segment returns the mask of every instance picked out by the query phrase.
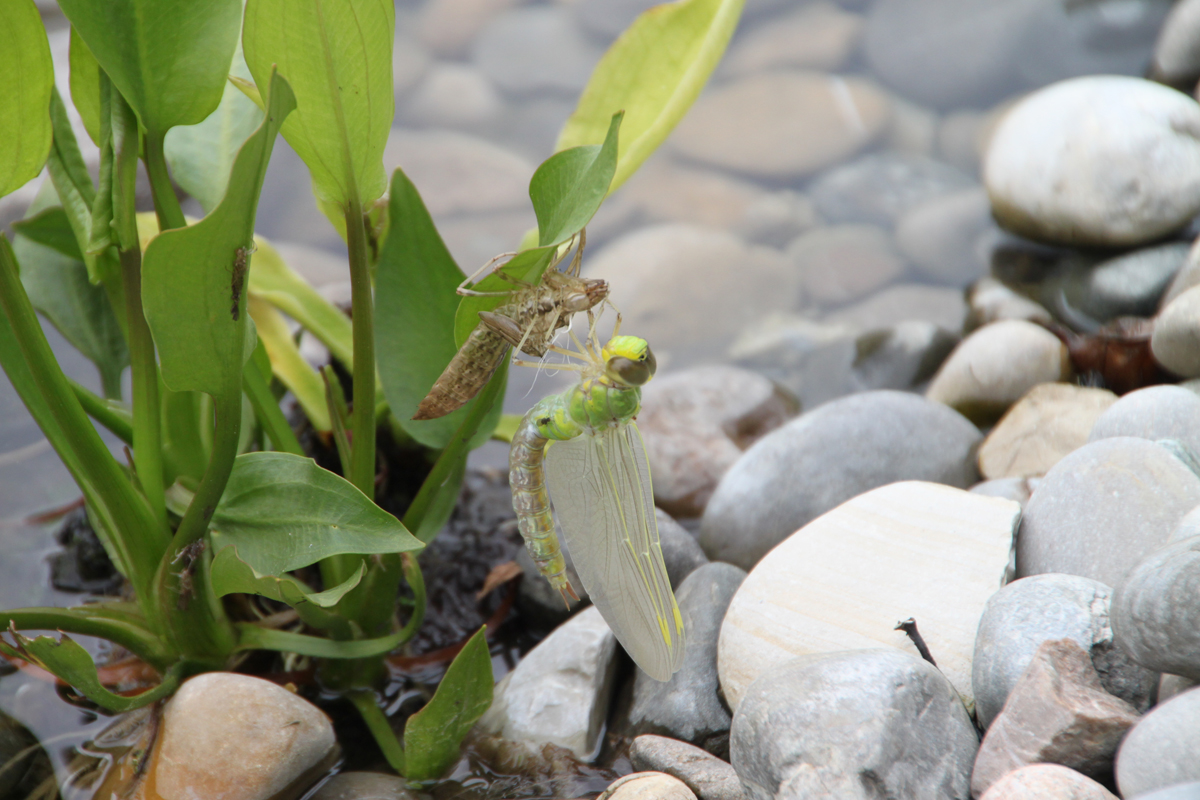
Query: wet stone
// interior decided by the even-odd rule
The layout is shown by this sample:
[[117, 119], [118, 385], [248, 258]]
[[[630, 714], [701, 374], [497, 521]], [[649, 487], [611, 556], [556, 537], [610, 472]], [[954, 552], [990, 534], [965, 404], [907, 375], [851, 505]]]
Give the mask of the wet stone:
[[1160, 300], [1160, 309], [1164, 307], [1186, 290], [1200, 283], [1200, 244], [1194, 242], [1181, 268], [1177, 271], [1168, 288]]
[[889, 226], [907, 212], [926, 202], [943, 195], [974, 187], [975, 181], [957, 169], [928, 157], [890, 152], [883, 152], [867, 155], [849, 163], [835, 167], [818, 177], [809, 189], [818, 210], [826, 220], [836, 223], [867, 223]]
[[927, 398], [948, 405], [975, 422], [983, 424], [996, 419], [1037, 384], [1067, 380], [1071, 374], [1071, 366], [1066, 348], [1056, 336], [1040, 326], [1021, 320], [1007, 320], [988, 325], [973, 332], [953, 351], [933, 379], [926, 393]]
[[969, 281], [982, 277], [988, 270], [989, 262], [980, 239], [995, 228], [986, 194], [981, 187], [974, 187], [932, 198], [911, 208], [897, 220], [895, 237], [899, 249], [923, 277], [949, 285], [960, 286]]
[[1041, 90], [1021, 100], [1003, 119], [991, 141], [983, 172], [996, 219], [1007, 229], [1032, 239], [1076, 245], [1128, 246], [1150, 241], [1181, 227], [1200, 210], [1200, 105], [1185, 95], [1149, 81], [1115, 76], [1093, 76], [1065, 81]]
[[[973, 705], [971, 684], [972, 658], [977, 628], [986, 603], [1006, 576], [1020, 507], [1017, 503], [931, 483], [904, 480], [858, 495], [798, 530], [763, 558], [741, 585], [724, 617], [718, 647], [718, 671], [726, 700], [736, 711], [750, 683], [767, 670], [795, 656], [870, 646], [894, 648], [916, 656], [919, 652], [897, 623], [912, 617], [931, 654], [969, 708]], [[843, 439], [842, 448], [855, 446]]]
[[1034, 764], [1018, 768], [1001, 776], [978, 800], [1046, 800], [1050, 798], [1057, 800], [1118, 800], [1118, 798], [1097, 782], [1069, 768], [1056, 764]]
[[657, 771], [672, 775], [686, 784], [700, 800], [746, 800], [747, 795], [733, 767], [727, 762], [697, 747], [677, 740], [645, 733], [634, 739], [630, 749], [630, 759], [635, 769], [641, 771]]
[[1092, 265], [1076, 264], [1053, 281], [1059, 304], [1071, 309], [1072, 313], [1086, 317], [1095, 328], [1120, 316], [1150, 317], [1154, 315], [1160, 300], [1185, 261], [1189, 248], [1188, 243], [1175, 242], [1143, 249]]
[[800, 273], [805, 296], [821, 306], [840, 305], [866, 296], [893, 282], [905, 272], [906, 262], [896, 250], [888, 232], [878, 226], [849, 224], [817, 228], [800, 235], [788, 245], [786, 252]]
[[554, 93], [573, 96], [583, 89], [603, 51], [580, 32], [570, 10], [563, 6], [536, 6], [509, 10], [498, 15], [482, 30], [472, 47], [474, 61], [483, 72], [502, 89], [513, 94]]
[[1017, 574], [1021, 576], [1059, 572], [1092, 578], [1110, 586], [1118, 586], [1130, 569], [1164, 543], [1186, 513], [1200, 504], [1200, 480], [1185, 464], [1164, 448], [1144, 439], [1117, 437], [1090, 443], [1062, 459], [1044, 477], [1026, 507], [1017, 541]]
[[681, 165], [660, 153], [641, 167], [623, 188], [622, 197], [634, 205], [647, 220], [659, 222], [685, 222], [733, 230], [743, 223], [751, 207], [765, 196], [764, 190], [750, 182], [717, 171]]
[[808, 197], [792, 190], [784, 189], [763, 194], [746, 208], [741, 222], [735, 230], [750, 241], [771, 246], [783, 247], [799, 234], [816, 226], [818, 219], [814, 204]]
[[[1094, 424], [1119, 399], [1108, 390], [1082, 387], [1064, 383], [1043, 383], [1034, 387], [1009, 409], [988, 435], [979, 451], [980, 474], [986, 479], [1041, 476], [1068, 454], [1087, 443]], [[1200, 397], [1195, 401], [1200, 408]]]
[[901, 480], [927, 480], [964, 488], [975, 482], [974, 452], [981, 437], [973, 425], [952, 410], [914, 395], [886, 390], [867, 392], [835, 400], [801, 416], [759, 440], [725, 473], [706, 509], [701, 526], [700, 542], [709, 558], [751, 568], [768, 551], [804, 525], [852, 497], [879, 486]]
[[655, 681], [639, 669], [636, 674], [629, 719], [633, 732], [663, 734], [695, 745], [720, 757], [727, 757], [730, 715], [721, 701], [717, 672], [717, 644], [722, 622], [731, 599], [745, 577], [745, 572], [731, 564], [711, 563], [697, 569], [677, 590], [676, 594], [687, 632], [683, 666], [667, 683]]
[[856, 390], [895, 389], [910, 389], [928, 380], [937, 370], [959, 341], [957, 335], [933, 323], [919, 320], [907, 320], [886, 329], [868, 332], [858, 337], [855, 342], [856, 353], [851, 378]]
[[1186, 290], [1164, 307], [1157, 318], [1151, 341], [1151, 350], [1155, 358], [1164, 367], [1182, 377], [1189, 378], [1200, 377], [1200, 286]]
[[909, 320], [922, 320], [932, 322], [949, 331], [956, 332], [962, 330], [966, 308], [961, 290], [918, 284], [899, 284], [884, 289], [861, 301], [825, 315], [824, 322], [848, 325], [864, 330], [874, 330], [887, 327]]
[[1177, 386], [1164, 385], [1145, 388], [1126, 394], [1097, 418], [1087, 441], [1095, 441], [1116, 436], [1130, 436], [1152, 440], [1169, 439], [1179, 440], [1195, 452], [1200, 453], [1200, 396]]
[[976, 699], [976, 712], [981, 725], [986, 729], [998, 714], [1043, 642], [1070, 639], [1088, 652], [1105, 690], [1142, 712], [1150, 706], [1157, 681], [1156, 674], [1133, 661], [1126, 650], [1115, 642], [1110, 620], [1111, 588], [1097, 581], [1075, 575], [1045, 574], [1020, 579], [1008, 584], [988, 600], [977, 631], [972, 672], [972, 684]]
[[779, 664], [753, 682], [735, 713], [731, 743], [732, 763], [752, 800], [827, 796], [847, 800], [867, 800], [878, 797], [916, 797], [944, 800], [967, 798], [969, 777], [977, 746], [975, 730], [953, 687], [937, 669], [917, 656], [890, 650], [856, 650], [801, 657]]
[[1200, 781], [1200, 728], [1195, 723], [1200, 717], [1200, 688], [1195, 688], [1174, 697], [1151, 710], [1125, 737], [1118, 752], [1116, 764], [1116, 780], [1122, 797], [1130, 798], [1141, 797], [1153, 791], [1180, 784]]
[[623, 776], [613, 783], [597, 800], [697, 800], [695, 794], [680, 780], [665, 773], [653, 772], [642, 772]]
[[45, 781], [54, 779], [53, 767], [47, 754], [30, 731], [10, 716], [0, 713], [0, 780], [0, 797], [13, 798], [31, 798], [36, 796], [39, 788]]
[[972, 793], [977, 797], [1006, 773], [1018, 767], [1036, 763], [1059, 763], [1097, 780], [1110, 774], [1114, 755], [1121, 738], [1139, 719], [1136, 709], [1105, 691], [1086, 651], [1071, 639], [1043, 641], [983, 739], [974, 766], [971, 782]]
[[778, 68], [807, 68], [825, 70], [836, 70], [842, 67], [854, 51], [861, 35], [863, 17], [849, 12], [826, 0], [801, 5], [790, 13], [774, 17], [751, 29], [737, 39], [719, 68], [722, 73], [738, 76]]
[[670, 138], [670, 146], [680, 154], [704, 163], [772, 181], [799, 179], [848, 157], [874, 141], [884, 129], [889, 113], [887, 96], [868, 81], [799, 70], [770, 72], [738, 79], [714, 88], [701, 96]]
[[379, 773], [363, 772], [343, 772], [332, 777], [326, 782], [308, 800], [416, 800], [417, 796], [408, 791], [406, 782], [398, 776]]
[[1052, 319], [1051, 315], [1043, 306], [1015, 292], [993, 277], [985, 277], [976, 282], [967, 291], [967, 301], [970, 310], [966, 326], [970, 331], [995, 322], [1012, 319], [1026, 320], [1037, 323], [1049, 323]]
[[317, 778], [317, 770], [330, 766], [336, 747], [332, 723], [324, 713], [293, 693], [269, 681], [240, 674], [219, 672], [203, 674], [186, 682], [166, 705], [151, 768], [157, 793], [164, 800], [184, 800], [195, 797], [220, 797], [229, 800], [265, 800], [299, 788], [302, 781]]
[[686, 518], [700, 517], [721, 476], [755, 441], [783, 424], [799, 411], [796, 401], [760, 375], [731, 366], [709, 365], [659, 376], [644, 388], [638, 421], [654, 481], [655, 503], [667, 512]]
[[1133, 568], [1118, 589], [1113, 601], [1113, 626], [1118, 640], [1138, 662], [1148, 668], [1200, 681], [1200, 535], [1172, 542], [1152, 553]]

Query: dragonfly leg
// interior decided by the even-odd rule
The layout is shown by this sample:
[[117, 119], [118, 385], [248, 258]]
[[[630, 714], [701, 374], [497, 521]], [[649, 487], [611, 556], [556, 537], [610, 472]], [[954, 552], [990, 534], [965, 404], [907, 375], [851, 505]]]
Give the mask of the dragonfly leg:
[[474, 273], [466, 278], [456, 289], [456, 293], [462, 296], [494, 296], [499, 297], [511, 295], [512, 291], [498, 292], [481, 292], [466, 288], [469, 284], [473, 285], [478, 277], [491, 267], [492, 274], [497, 274], [504, 279], [523, 286], [528, 285], [506, 276], [502, 271], [504, 264], [496, 264], [502, 259], [510, 259], [515, 256], [516, 252], [505, 252], [493, 257]]

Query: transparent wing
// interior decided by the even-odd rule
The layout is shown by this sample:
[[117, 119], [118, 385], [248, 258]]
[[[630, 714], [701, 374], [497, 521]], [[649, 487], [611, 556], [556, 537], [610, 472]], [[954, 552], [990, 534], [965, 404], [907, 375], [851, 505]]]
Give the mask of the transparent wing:
[[640, 433], [632, 422], [594, 435], [584, 434], [574, 439], [554, 442], [547, 450], [547, 478], [550, 496], [579, 577], [598, 609], [630, 656], [650, 676], [663, 682], [681, 667], [684, 650], [684, 627], [664, 565], [654, 510], [650, 474]]

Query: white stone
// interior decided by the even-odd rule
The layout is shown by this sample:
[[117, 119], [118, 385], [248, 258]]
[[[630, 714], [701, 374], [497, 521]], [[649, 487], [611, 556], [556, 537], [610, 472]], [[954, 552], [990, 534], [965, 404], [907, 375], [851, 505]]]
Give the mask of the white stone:
[[913, 617], [940, 670], [946, 675], [970, 710], [973, 704], [971, 673], [976, 630], [987, 599], [1000, 588], [1009, 563], [1021, 506], [1014, 501], [974, 494], [938, 484], [911, 481], [892, 484], [855, 497], [800, 529], [763, 558], [744, 581], [726, 613], [718, 646], [718, 671], [726, 700], [735, 711], [749, 685], [766, 669], [798, 655], [887, 646], [916, 655], [918, 651], [903, 632], [894, 629], [898, 622]]
[[1200, 0], [1182, 0], [1175, 4], [1161, 28], [1154, 52], [1154, 67], [1158, 75], [1168, 81], [1194, 79], [1200, 72]]
[[640, 772], [623, 776], [609, 786], [596, 800], [696, 800], [696, 795], [680, 780], [670, 775], [660, 772]]
[[1128, 246], [1153, 240], [1182, 226], [1200, 210], [1200, 104], [1173, 89], [1141, 79], [1115, 76], [1090, 76], [1063, 81], [1031, 94], [1013, 107], [1002, 120], [992, 138], [984, 163], [984, 178], [997, 220], [1006, 228], [1031, 238], [1073, 245]]
[[1185, 378], [1200, 377], [1200, 285], [1187, 290], [1166, 305], [1157, 317], [1151, 341], [1151, 350], [1156, 360], [1169, 370]]
[[589, 760], [598, 754], [601, 733], [606, 721], [615, 672], [616, 639], [594, 605], [574, 616], [541, 642], [497, 685], [492, 706], [479, 723], [480, 729], [537, 749], [548, 743], [571, 750], [581, 759]]
[[164, 708], [161, 733], [152, 768], [155, 789], [162, 800], [266, 800], [278, 795], [332, 754], [336, 744], [332, 723], [323, 712], [295, 694], [269, 681], [235, 673], [217, 672], [200, 675], [186, 682]]

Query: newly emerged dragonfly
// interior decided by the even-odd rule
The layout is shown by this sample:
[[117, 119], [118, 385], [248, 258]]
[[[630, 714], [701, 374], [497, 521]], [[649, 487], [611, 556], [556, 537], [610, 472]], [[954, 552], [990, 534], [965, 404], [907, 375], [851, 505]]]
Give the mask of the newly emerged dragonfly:
[[412, 419], [423, 420], [441, 417], [461, 407], [478, 393], [496, 370], [509, 346], [539, 358], [547, 353], [557, 332], [568, 324], [575, 313], [590, 310], [608, 298], [608, 283], [601, 279], [586, 279], [579, 277], [585, 235], [581, 231], [575, 257], [567, 270], [561, 273], [554, 264], [546, 270], [539, 285], [520, 283], [496, 269], [496, 274], [520, 287], [512, 292], [485, 293], [466, 288], [471, 282], [500, 259], [515, 254], [504, 254], [491, 260], [458, 287], [458, 294], [466, 296], [507, 296], [510, 300], [490, 312], [480, 312], [480, 322], [420, 403]]
[[578, 353], [551, 347], [582, 360], [582, 364], [542, 365], [554, 368], [579, 370], [582, 381], [565, 392], [542, 399], [524, 416], [513, 438], [510, 453], [510, 480], [520, 531], [539, 570], [565, 598], [576, 596], [567, 578], [551, 512], [551, 499], [582, 584], [623, 647], [645, 673], [664, 682], [682, 665], [685, 636], [683, 620], [667, 576], [656, 522], [650, 473], [643, 443], [634, 419], [640, 407], [640, 387], [652, 378], [657, 364], [645, 339], [619, 335], [619, 317], [616, 331], [603, 349], [594, 338], [594, 327]]

